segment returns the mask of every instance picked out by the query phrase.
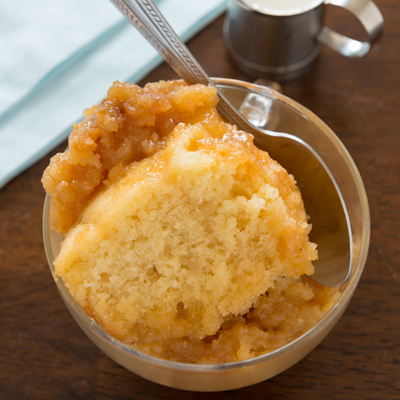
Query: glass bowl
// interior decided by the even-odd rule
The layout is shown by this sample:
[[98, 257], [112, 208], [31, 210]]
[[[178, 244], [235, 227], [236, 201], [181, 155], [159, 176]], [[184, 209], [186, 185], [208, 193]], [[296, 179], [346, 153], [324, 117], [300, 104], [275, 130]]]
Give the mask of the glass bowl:
[[250, 105], [250, 112], [256, 94], [256, 111], [263, 108], [267, 116], [260, 123], [273, 130], [290, 133], [300, 137], [315, 149], [330, 169], [342, 193], [347, 209], [352, 229], [354, 246], [353, 259], [353, 269], [347, 282], [340, 288], [341, 296], [331, 309], [314, 327], [292, 342], [270, 353], [248, 360], [234, 363], [213, 365], [197, 365], [167, 361], [141, 353], [122, 343], [108, 334], [91, 318], [82, 309], [71, 296], [62, 279], [56, 276], [53, 261], [59, 252], [62, 236], [50, 230], [49, 223], [49, 195], [45, 199], [43, 222], [44, 245], [50, 268], [61, 296], [70, 312], [78, 324], [90, 339], [111, 358], [128, 370], [151, 381], [174, 388], [196, 391], [219, 391], [239, 388], [258, 383], [274, 376], [291, 367], [315, 348], [333, 328], [347, 307], [360, 278], [366, 261], [370, 237], [370, 220], [368, 203], [364, 185], [357, 169], [348, 152], [334, 133], [315, 115], [307, 109], [294, 101], [271, 89], [246, 82], [228, 79], [217, 78], [213, 80], [237, 108]]

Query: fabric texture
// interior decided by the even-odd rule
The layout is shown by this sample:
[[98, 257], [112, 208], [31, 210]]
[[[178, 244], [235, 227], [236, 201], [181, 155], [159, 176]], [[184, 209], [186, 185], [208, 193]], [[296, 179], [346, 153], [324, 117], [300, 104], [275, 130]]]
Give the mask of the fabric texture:
[[[42, 157], [58, 144], [65, 140], [72, 128], [72, 124], [80, 120], [84, 109], [99, 102], [105, 97], [107, 89], [115, 80], [137, 82], [163, 61], [157, 52], [123, 16], [112, 3], [106, 0], [62, 0], [55, 2], [44, 0], [10, 2], [5, 0], [0, 1], [0, 188], [17, 175]], [[225, 10], [225, 0], [159, 0], [155, 2], [172, 27], [185, 42]]]

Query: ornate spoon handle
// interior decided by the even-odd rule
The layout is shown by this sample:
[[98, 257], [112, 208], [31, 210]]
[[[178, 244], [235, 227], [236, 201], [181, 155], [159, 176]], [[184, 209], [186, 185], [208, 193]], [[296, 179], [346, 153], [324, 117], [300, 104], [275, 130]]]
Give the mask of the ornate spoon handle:
[[[168, 64], [174, 69], [177, 74], [189, 84], [197, 84], [214, 85], [211, 80], [184, 44], [165, 19], [152, 0], [111, 0], [122, 13], [139, 31], [153, 46], [161, 55]], [[220, 115], [228, 122], [235, 124], [239, 128], [255, 135], [259, 133], [230, 103], [218, 90], [220, 100], [217, 106]]]

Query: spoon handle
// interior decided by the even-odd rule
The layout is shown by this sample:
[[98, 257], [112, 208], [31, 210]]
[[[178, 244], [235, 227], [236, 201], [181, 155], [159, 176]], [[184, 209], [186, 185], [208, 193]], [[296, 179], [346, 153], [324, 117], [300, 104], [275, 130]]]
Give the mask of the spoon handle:
[[[189, 84], [198, 84], [211, 85], [215, 86], [206, 73], [185, 45], [171, 27], [152, 0], [111, 0], [132, 25], [133, 24], [139, 31], [153, 46], [161, 55], [168, 64], [174, 69], [177, 74]], [[217, 107], [220, 114], [227, 122], [235, 124], [239, 128], [257, 136], [257, 131], [229, 102], [218, 90], [219, 100]]]

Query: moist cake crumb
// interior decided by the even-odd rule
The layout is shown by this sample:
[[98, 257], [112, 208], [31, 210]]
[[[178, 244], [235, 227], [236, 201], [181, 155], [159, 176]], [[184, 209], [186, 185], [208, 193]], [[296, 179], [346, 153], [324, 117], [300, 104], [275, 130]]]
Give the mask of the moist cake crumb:
[[50, 218], [51, 228], [66, 235], [59, 255], [55, 261], [56, 274], [62, 278], [75, 300], [111, 335], [142, 352], [170, 360], [192, 363], [225, 363], [248, 359], [271, 351], [288, 343], [315, 325], [339, 296], [336, 290], [325, 288], [304, 277], [313, 273], [312, 261], [317, 258], [316, 246], [307, 239], [310, 230], [300, 193], [293, 177], [267, 154], [254, 146], [252, 136], [223, 121], [216, 111], [217, 93], [214, 87], [162, 81], [141, 87], [116, 81], [101, 104], [85, 111], [85, 120], [73, 127], [67, 151], [53, 158], [43, 177], [44, 188], [51, 195]]

